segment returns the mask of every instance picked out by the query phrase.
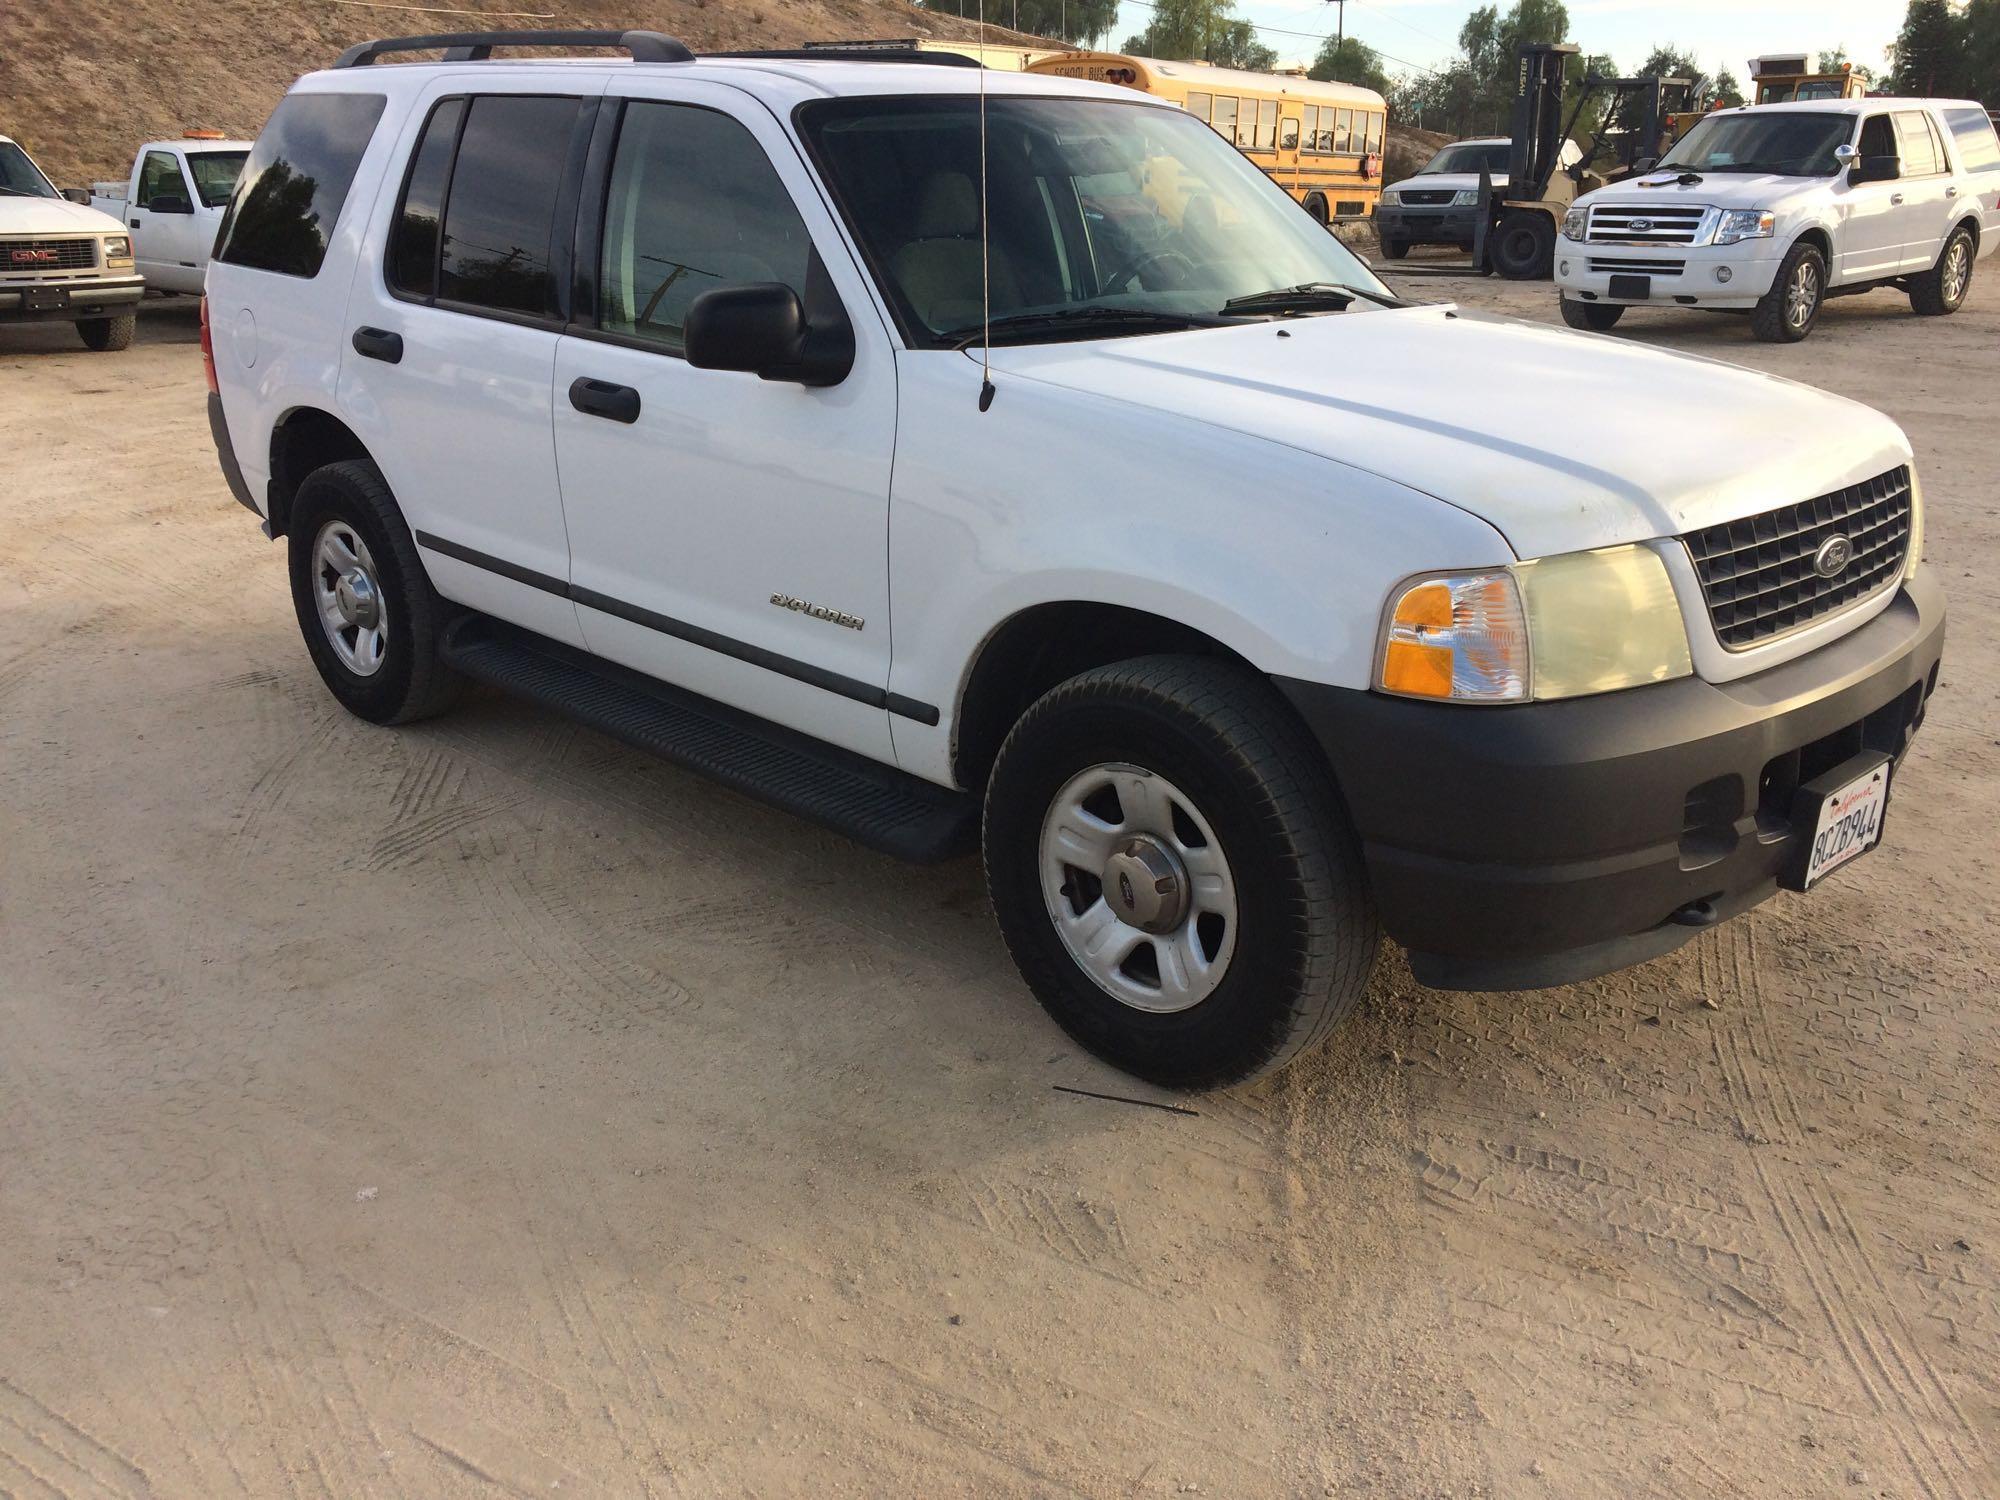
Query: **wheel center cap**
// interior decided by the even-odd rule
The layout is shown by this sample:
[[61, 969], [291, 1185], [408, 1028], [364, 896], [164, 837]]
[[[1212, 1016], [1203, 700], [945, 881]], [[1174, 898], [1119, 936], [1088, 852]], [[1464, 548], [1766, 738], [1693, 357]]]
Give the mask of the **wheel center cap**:
[[1179, 859], [1156, 839], [1137, 835], [1123, 842], [1107, 861], [1101, 874], [1105, 900], [1126, 923], [1157, 935], [1173, 931], [1184, 920], [1188, 907], [1188, 879]]
[[374, 628], [379, 612], [379, 598], [371, 579], [361, 569], [352, 569], [340, 576], [335, 585], [334, 596], [336, 607], [345, 623], [364, 629]]

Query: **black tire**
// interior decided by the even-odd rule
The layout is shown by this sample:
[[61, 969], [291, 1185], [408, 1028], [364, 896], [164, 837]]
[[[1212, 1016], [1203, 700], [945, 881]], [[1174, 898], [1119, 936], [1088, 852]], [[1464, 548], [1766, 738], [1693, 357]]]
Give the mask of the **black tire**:
[[1328, 202], [1324, 195], [1318, 192], [1310, 192], [1304, 199], [1302, 205], [1310, 216], [1323, 228], [1328, 227], [1331, 221], [1331, 213]]
[[130, 313], [107, 318], [81, 319], [74, 325], [85, 348], [94, 352], [116, 352], [128, 349], [134, 339], [137, 316]]
[[1387, 259], [1400, 261], [1406, 258], [1411, 248], [1411, 241], [1397, 239], [1381, 238], [1380, 243], [1383, 254]]
[[[1908, 284], [1910, 299], [1915, 313], [1924, 316], [1942, 316], [1956, 311], [1964, 303], [1972, 279], [1976, 246], [1973, 236], [1966, 226], [1959, 225], [1947, 238], [1936, 263], [1927, 271], [1911, 279]], [[1955, 292], [1950, 289], [1955, 282]]]
[[[1084, 1047], [1116, 1067], [1165, 1087], [1195, 1089], [1236, 1083], [1276, 1069], [1324, 1037], [1363, 995], [1380, 936], [1357, 841], [1320, 752], [1269, 683], [1244, 667], [1203, 657], [1155, 655], [1092, 670], [1058, 685], [1029, 708], [1007, 736], [989, 781], [984, 810], [984, 855], [989, 889], [1003, 934], [1024, 980], [1053, 1018]], [[1042, 826], [1059, 792], [1079, 773], [1103, 764], [1139, 766], [1180, 790], [1212, 827], [1237, 893], [1231, 953], [1213, 991], [1184, 1010], [1148, 1011], [1118, 999], [1080, 966], [1058, 933], [1040, 875]]]
[[[372, 463], [345, 460], [313, 471], [302, 483], [293, 504], [287, 532], [290, 583], [299, 626], [324, 683], [344, 708], [378, 725], [408, 723], [444, 711], [458, 695], [463, 680], [440, 660], [437, 647], [451, 611], [432, 587], [394, 497]], [[315, 581], [322, 529], [337, 523], [357, 533], [372, 562], [373, 583], [386, 614], [385, 649], [373, 673], [361, 674], [340, 659], [320, 618]]]
[[1557, 229], [1552, 218], [1541, 210], [1517, 209], [1505, 212], [1488, 243], [1488, 254], [1494, 269], [1502, 278], [1512, 280], [1546, 279], [1551, 275]]
[[1584, 331], [1605, 332], [1611, 330], [1620, 320], [1626, 308], [1621, 304], [1590, 303], [1563, 297], [1559, 301], [1563, 321], [1571, 328]]
[[[1752, 333], [1758, 340], [1769, 342], [1798, 342], [1810, 335], [1825, 301], [1826, 265], [1824, 257], [1814, 245], [1803, 241], [1795, 243], [1787, 252], [1769, 291], [1757, 303], [1752, 314]], [[1795, 305], [1794, 295], [1804, 299], [1803, 305]]]

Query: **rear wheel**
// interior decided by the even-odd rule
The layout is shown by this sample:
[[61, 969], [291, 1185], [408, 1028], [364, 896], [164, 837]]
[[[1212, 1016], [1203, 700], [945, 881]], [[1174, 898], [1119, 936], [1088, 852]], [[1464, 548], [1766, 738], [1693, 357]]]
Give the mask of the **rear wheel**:
[[1158, 1084], [1189, 1089], [1233, 1083], [1273, 1070], [1322, 1038], [1363, 994], [1379, 938], [1357, 844], [1320, 754], [1269, 684], [1244, 668], [1206, 658], [1165, 656], [1128, 661], [1073, 677], [1038, 700], [1010, 732], [988, 784], [983, 828], [987, 878], [1003, 935], [1026, 982], [1059, 1025], [1104, 1061]]
[[456, 698], [461, 680], [438, 659], [438, 645], [448, 608], [432, 588], [394, 497], [371, 463], [347, 460], [314, 470], [299, 487], [288, 527], [289, 568], [295, 611], [309, 650], [325, 684], [343, 706], [361, 718], [384, 724], [405, 723], [439, 713]]
[[1797, 342], [1810, 335], [1825, 298], [1826, 262], [1816, 247], [1803, 241], [1793, 245], [1784, 258], [1770, 290], [1757, 302], [1752, 315], [1753, 336], [1767, 342]]
[[1972, 235], [1964, 226], [1959, 226], [1948, 238], [1934, 267], [1909, 281], [1909, 294], [1915, 313], [1926, 316], [1940, 316], [1956, 311], [1965, 299], [1972, 278], [1975, 246]]
[[113, 352], [125, 350], [132, 344], [135, 333], [136, 316], [130, 313], [107, 318], [81, 319], [74, 325], [85, 348], [94, 352]]
[[1505, 212], [1487, 247], [1494, 268], [1503, 278], [1517, 280], [1544, 279], [1551, 274], [1556, 235], [1554, 222], [1546, 212], [1529, 209], [1516, 209]]
[[1310, 216], [1324, 229], [1330, 224], [1331, 214], [1328, 202], [1323, 194], [1316, 191], [1307, 194], [1303, 201], [1303, 206]]
[[1621, 304], [1590, 303], [1564, 297], [1559, 299], [1561, 314], [1565, 323], [1573, 329], [1602, 332], [1609, 331], [1618, 323], [1626, 308]]

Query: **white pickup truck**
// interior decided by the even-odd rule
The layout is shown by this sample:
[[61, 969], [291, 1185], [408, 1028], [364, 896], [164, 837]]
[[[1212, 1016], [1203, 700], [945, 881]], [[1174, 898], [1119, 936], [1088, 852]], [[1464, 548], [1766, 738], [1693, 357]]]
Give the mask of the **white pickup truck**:
[[1579, 197], [1563, 222], [1555, 269], [1563, 316], [1572, 327], [1605, 332], [1632, 306], [1687, 306], [1746, 312], [1759, 339], [1792, 343], [1810, 334], [1825, 298], [1892, 286], [1907, 293], [1919, 315], [1948, 315], [1964, 301], [1976, 262], [2000, 241], [2000, 140], [1983, 108], [1972, 101], [1867, 97], [1804, 100], [1718, 111], [1700, 120], [1653, 170]]
[[85, 345], [92, 350], [123, 349], [130, 343], [133, 329], [132, 309], [143, 295], [144, 282], [134, 269], [130, 239], [121, 223], [91, 208], [66, 200], [16, 142], [0, 135], [0, 324], [22, 321], [69, 321], [76, 325]]
[[225, 140], [203, 133], [193, 133], [182, 139], [147, 142], [138, 149], [128, 180], [93, 183], [90, 205], [123, 221], [132, 233], [139, 270], [150, 288], [169, 293], [201, 294], [209, 255], [228, 200], [250, 149], [250, 142]]

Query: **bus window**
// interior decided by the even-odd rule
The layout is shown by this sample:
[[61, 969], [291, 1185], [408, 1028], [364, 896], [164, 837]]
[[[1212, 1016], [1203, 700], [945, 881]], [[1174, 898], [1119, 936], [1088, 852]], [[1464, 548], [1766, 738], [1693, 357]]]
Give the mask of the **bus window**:
[[1368, 117], [1368, 138], [1366, 150], [1369, 154], [1380, 155], [1383, 150], [1384, 135], [1386, 116], [1381, 113], [1371, 113]]
[[1211, 110], [1211, 96], [1204, 92], [1190, 92], [1186, 97], [1185, 109], [1189, 112], [1206, 123], [1210, 118]]
[[1278, 104], [1276, 99], [1267, 98], [1256, 101], [1256, 121], [1252, 148], [1261, 151], [1275, 150], [1277, 137]]
[[1337, 112], [1333, 132], [1332, 150], [1337, 153], [1347, 153], [1350, 149], [1350, 142], [1353, 111], [1341, 108]]
[[1214, 129], [1227, 140], [1235, 141], [1238, 109], [1238, 101], [1235, 97], [1216, 96], [1213, 102], [1213, 112], [1211, 120]]
[[1280, 149], [1287, 152], [1298, 151], [1300, 144], [1300, 135], [1301, 123], [1299, 119], [1287, 116], [1282, 119], [1280, 129]]

